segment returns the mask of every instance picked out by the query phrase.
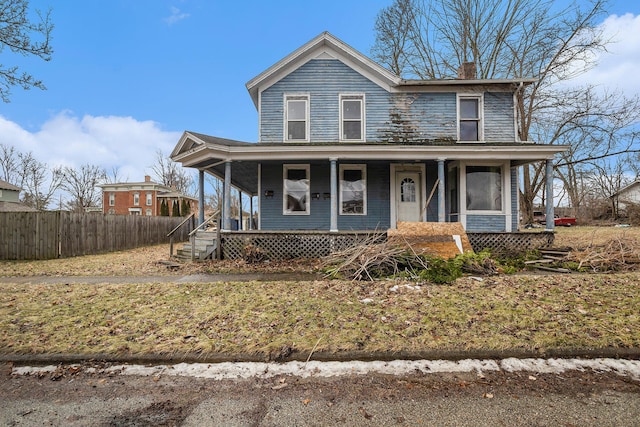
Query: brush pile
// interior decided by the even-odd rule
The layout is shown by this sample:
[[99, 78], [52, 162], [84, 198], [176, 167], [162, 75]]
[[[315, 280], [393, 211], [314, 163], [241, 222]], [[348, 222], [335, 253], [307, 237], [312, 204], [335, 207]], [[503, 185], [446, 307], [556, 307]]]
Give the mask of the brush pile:
[[640, 263], [640, 243], [637, 239], [626, 237], [621, 237], [608, 240], [604, 245], [594, 246], [590, 246], [582, 250], [575, 250], [570, 252], [567, 257], [567, 261], [572, 261], [578, 263], [578, 270], [587, 269], [594, 272], [615, 271], [627, 271], [636, 269]]
[[420, 265], [423, 269], [427, 267], [423, 259], [418, 255], [395, 243], [391, 243], [377, 234], [372, 234], [359, 244], [331, 254], [323, 260], [323, 268], [328, 278], [348, 278], [354, 280], [373, 280], [378, 277], [389, 276], [397, 274], [411, 265]]

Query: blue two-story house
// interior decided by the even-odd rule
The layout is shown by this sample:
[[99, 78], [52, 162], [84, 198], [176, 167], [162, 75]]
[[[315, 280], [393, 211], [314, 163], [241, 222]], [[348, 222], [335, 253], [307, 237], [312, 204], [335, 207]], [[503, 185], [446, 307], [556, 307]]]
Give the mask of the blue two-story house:
[[518, 167], [532, 162], [547, 161], [547, 178], [551, 183], [551, 159], [567, 147], [519, 141], [516, 119], [516, 93], [535, 79], [480, 80], [473, 77], [473, 64], [465, 64], [459, 79], [437, 80], [405, 80], [393, 74], [329, 33], [322, 33], [248, 82], [246, 86], [258, 111], [259, 142], [253, 143], [231, 140], [186, 131], [170, 156], [174, 161], [199, 170], [200, 204], [204, 205], [204, 173], [211, 173], [224, 181], [223, 230], [230, 227], [230, 190], [231, 186], [258, 198], [258, 230], [317, 230], [330, 231], [394, 229], [399, 221], [460, 222], [467, 231], [510, 232], [518, 229]]

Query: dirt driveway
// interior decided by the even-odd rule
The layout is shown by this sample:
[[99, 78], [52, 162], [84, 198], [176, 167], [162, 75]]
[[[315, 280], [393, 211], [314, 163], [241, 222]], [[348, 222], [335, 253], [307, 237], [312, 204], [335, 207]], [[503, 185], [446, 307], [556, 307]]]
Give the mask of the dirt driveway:
[[79, 366], [61, 366], [53, 372], [39, 375], [11, 375], [11, 367], [3, 364], [0, 376], [0, 424], [10, 426], [259, 426], [323, 426], [330, 425], [363, 426], [427, 425], [440, 426], [549, 426], [636, 426], [640, 416], [640, 381], [608, 372], [574, 371], [557, 374], [543, 374], [528, 372], [439, 373], [396, 376], [375, 374], [342, 376], [329, 378], [305, 378], [290, 376], [227, 380], [158, 375], [144, 376], [127, 376], [109, 371], [107, 364], [86, 364]]

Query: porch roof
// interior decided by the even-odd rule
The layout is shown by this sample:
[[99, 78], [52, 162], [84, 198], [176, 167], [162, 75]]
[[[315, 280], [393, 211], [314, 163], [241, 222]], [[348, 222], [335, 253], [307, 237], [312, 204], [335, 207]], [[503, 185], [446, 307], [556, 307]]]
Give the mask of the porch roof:
[[254, 143], [225, 139], [193, 132], [185, 131], [171, 155], [171, 159], [187, 167], [197, 168], [220, 178], [224, 177], [224, 162], [231, 162], [232, 185], [250, 194], [257, 194], [258, 184], [258, 163], [268, 161], [303, 161], [326, 160], [412, 162], [431, 160], [511, 160], [512, 167], [553, 158], [557, 154], [569, 148], [565, 145], [536, 144], [528, 142], [498, 143], [493, 142], [471, 143], [453, 143], [449, 141], [427, 145], [388, 143], [338, 143], [334, 142], [294, 143]]

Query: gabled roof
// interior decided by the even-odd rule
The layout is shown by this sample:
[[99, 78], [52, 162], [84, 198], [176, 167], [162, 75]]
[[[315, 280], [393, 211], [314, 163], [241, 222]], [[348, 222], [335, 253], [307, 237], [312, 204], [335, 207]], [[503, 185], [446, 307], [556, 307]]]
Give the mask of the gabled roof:
[[640, 179], [636, 179], [636, 180], [621, 189], [612, 196], [619, 196], [627, 192], [633, 188], [639, 185], [640, 185]]
[[338, 59], [351, 68], [388, 91], [400, 91], [410, 89], [459, 86], [490, 85], [496, 87], [501, 86], [508, 88], [515, 84], [530, 84], [539, 80], [534, 78], [504, 79], [441, 79], [425, 80], [403, 79], [388, 70], [331, 34], [326, 31], [319, 35], [267, 69], [263, 72], [245, 84], [257, 109], [258, 108], [260, 92], [268, 88], [312, 59]]
[[257, 109], [258, 106], [258, 94], [312, 59], [338, 59], [353, 69], [387, 90], [401, 82], [399, 77], [326, 31], [323, 32], [248, 82], [246, 86]]
[[18, 191], [18, 192], [22, 190], [22, 189], [3, 180], [0, 180], [0, 189], [5, 190]]

